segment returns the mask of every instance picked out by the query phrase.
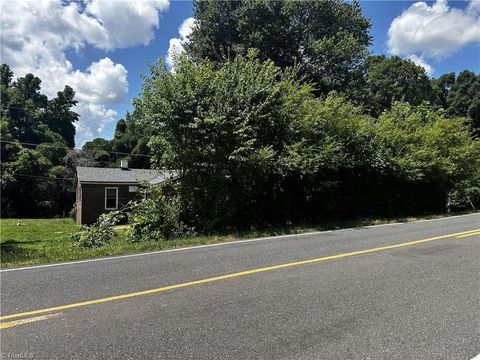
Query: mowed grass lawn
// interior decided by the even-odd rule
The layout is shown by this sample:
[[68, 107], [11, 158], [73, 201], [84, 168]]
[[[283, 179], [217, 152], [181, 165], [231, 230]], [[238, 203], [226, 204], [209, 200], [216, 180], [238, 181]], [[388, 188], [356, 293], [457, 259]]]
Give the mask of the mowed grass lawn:
[[[154, 250], [160, 250], [169, 248], [229, 241], [237, 239], [240, 235], [222, 235], [200, 236], [164, 241], [157, 241], [137, 243], [130, 242], [125, 235], [127, 231], [124, 226], [117, 230], [117, 235], [109, 244], [96, 248], [80, 248], [73, 246], [70, 235], [82, 230], [71, 218], [65, 219], [0, 219], [0, 244], [1, 268], [34, 265], [105, 256], [128, 254]], [[297, 228], [252, 232], [241, 234], [247, 237], [270, 235], [275, 235], [280, 233], [291, 232], [307, 231], [307, 227]]]
[[1, 240], [0, 244], [1, 268], [7, 267], [38, 264], [56, 262], [100, 256], [113, 255], [137, 251], [141, 246], [127, 242], [122, 234], [124, 231], [119, 231], [116, 239], [106, 246], [92, 249], [74, 247], [70, 236], [74, 233], [81, 231], [80, 227], [70, 218], [64, 219], [0, 219], [0, 234]]
[[[170, 248], [211, 243], [234, 240], [239, 237], [234, 235], [222, 235], [200, 236], [164, 241], [157, 241], [137, 243], [130, 242], [125, 235], [126, 230], [124, 226], [117, 230], [117, 235], [111, 242], [104, 246], [96, 248], [79, 248], [74, 246], [70, 238], [71, 234], [81, 231], [80, 227], [70, 218], [64, 219], [0, 219], [0, 252], [2, 268], [58, 262], [97, 257], [136, 253], [144, 251], [159, 250]], [[255, 236], [257, 232], [252, 232], [250, 236]], [[275, 234], [272, 229], [269, 234]]]
[[51, 259], [56, 259], [60, 260], [69, 259], [72, 251], [72, 244], [69, 238], [71, 234], [79, 231], [79, 228], [71, 218], [65, 219], [0, 219], [1, 249], [1, 257], [2, 267], [7, 267], [16, 264], [32, 264], [36, 263], [47, 262]]
[[185, 246], [207, 244], [230, 241], [237, 239], [300, 233], [381, 224], [392, 222], [405, 222], [420, 219], [440, 217], [445, 215], [431, 215], [419, 217], [380, 219], [365, 219], [352, 221], [328, 222], [313, 226], [294, 226], [282, 228], [271, 228], [238, 233], [234, 233], [203, 236], [196, 236], [172, 240], [135, 243], [128, 241], [125, 226], [117, 231], [117, 236], [108, 244], [98, 248], [79, 248], [74, 246], [69, 236], [81, 230], [71, 218], [63, 219], [0, 219], [0, 252], [2, 268], [18, 266], [32, 265], [97, 257], [136, 253], [144, 251], [159, 250]]
[[71, 218], [66, 219], [0, 219], [0, 227], [1, 267], [4, 268], [58, 262], [97, 257], [127, 254], [178, 247], [207, 244], [229, 241], [244, 237], [251, 237], [303, 232], [316, 230], [318, 228], [304, 227], [293, 227], [286, 229], [271, 229], [238, 234], [196, 236], [171, 240], [134, 243], [129, 241], [125, 235], [127, 230], [123, 225], [116, 231], [117, 235], [109, 244], [96, 248], [80, 248], [73, 246], [70, 235], [82, 230]]
[[[0, 219], [0, 255], [2, 268], [58, 262], [96, 257], [134, 253], [144, 251], [163, 249], [172, 247], [206, 243], [208, 241], [214, 241], [215, 237], [208, 239], [204, 237], [199, 237], [187, 239], [180, 239], [172, 241], [133, 243], [126, 239], [124, 227], [117, 231], [117, 236], [107, 245], [96, 248], [82, 248], [74, 247], [70, 238], [71, 234], [81, 231], [80, 227], [70, 218], [64, 219]], [[224, 236], [221, 240], [228, 240]]]

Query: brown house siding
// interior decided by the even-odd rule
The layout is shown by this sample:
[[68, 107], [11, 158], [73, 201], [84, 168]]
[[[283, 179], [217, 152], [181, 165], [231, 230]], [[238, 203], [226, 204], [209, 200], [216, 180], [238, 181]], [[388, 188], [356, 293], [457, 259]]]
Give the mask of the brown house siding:
[[91, 224], [95, 222], [101, 214], [112, 210], [105, 210], [105, 188], [109, 188], [114, 187], [118, 188], [118, 209], [122, 208], [131, 200], [135, 199], [138, 193], [134, 192], [129, 192], [129, 186], [134, 186], [133, 184], [129, 185], [121, 184], [118, 185], [114, 184], [88, 184], [82, 183], [77, 189], [77, 223], [82, 224]]

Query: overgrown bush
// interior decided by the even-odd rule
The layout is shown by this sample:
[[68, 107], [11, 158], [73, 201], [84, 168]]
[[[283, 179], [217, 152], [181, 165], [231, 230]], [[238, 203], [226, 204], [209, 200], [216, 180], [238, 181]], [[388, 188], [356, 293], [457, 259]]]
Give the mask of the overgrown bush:
[[144, 189], [145, 195], [142, 200], [130, 204], [129, 221], [130, 219], [132, 227], [130, 240], [135, 242], [144, 241], [152, 241], [166, 240], [195, 234], [193, 228], [185, 226], [180, 219], [180, 199], [178, 195], [174, 194], [164, 195], [163, 188], [156, 186], [148, 186]]
[[162, 64], [151, 67], [151, 77], [146, 79], [141, 97], [135, 101], [136, 113], [153, 134], [149, 143], [155, 164], [160, 168], [182, 169], [183, 174], [179, 181], [182, 220], [203, 232], [220, 231], [296, 223], [378, 216], [403, 216], [446, 211], [447, 198], [455, 189], [455, 207], [471, 208], [470, 200], [475, 205], [476, 174], [480, 165], [480, 142], [472, 138], [464, 118], [447, 118], [444, 112], [427, 103], [414, 106], [405, 102], [394, 103], [376, 119], [340, 94], [333, 93], [321, 98], [315, 97], [315, 87], [300, 81], [295, 69], [283, 70], [270, 61], [261, 61], [250, 54], [246, 57], [238, 56], [220, 65], [204, 62], [191, 62], [188, 58], [179, 57], [173, 74]]
[[125, 216], [124, 214], [119, 211], [115, 211], [101, 215], [97, 221], [92, 225], [83, 225], [80, 232], [72, 235], [71, 238], [75, 247], [82, 248], [90, 248], [103, 246], [110, 242], [114, 238], [115, 234], [113, 227], [119, 223]]

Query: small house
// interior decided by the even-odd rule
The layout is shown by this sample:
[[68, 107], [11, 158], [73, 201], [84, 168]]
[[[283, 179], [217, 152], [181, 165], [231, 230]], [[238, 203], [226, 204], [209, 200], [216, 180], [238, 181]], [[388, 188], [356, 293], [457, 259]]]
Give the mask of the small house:
[[141, 184], [146, 183], [159, 186], [175, 176], [173, 171], [165, 170], [137, 169], [129, 168], [127, 160], [122, 160], [120, 168], [109, 168], [87, 167], [78, 166], [76, 169], [77, 175], [76, 200], [76, 220], [77, 224], [91, 224], [95, 222], [101, 214], [111, 211], [121, 209], [130, 201], [138, 197], [137, 193]]

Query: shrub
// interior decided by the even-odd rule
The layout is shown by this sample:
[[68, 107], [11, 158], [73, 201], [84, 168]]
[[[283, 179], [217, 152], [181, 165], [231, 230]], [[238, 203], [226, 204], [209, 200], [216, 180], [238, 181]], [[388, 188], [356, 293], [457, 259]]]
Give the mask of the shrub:
[[130, 204], [131, 210], [129, 214], [129, 218], [132, 224], [131, 237], [131, 241], [137, 242], [139, 241], [166, 240], [195, 234], [193, 228], [184, 225], [180, 218], [180, 199], [178, 195], [165, 195], [160, 187], [150, 186], [145, 189], [145, 197], [143, 200]]
[[86, 248], [99, 247], [104, 245], [111, 241], [115, 235], [113, 228], [113, 226], [119, 223], [121, 219], [123, 219], [125, 215], [118, 211], [110, 212], [111, 213], [102, 214], [94, 224], [90, 226], [85, 225], [81, 227], [81, 232], [72, 235], [71, 238], [75, 247]]

